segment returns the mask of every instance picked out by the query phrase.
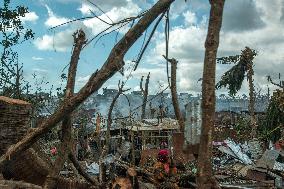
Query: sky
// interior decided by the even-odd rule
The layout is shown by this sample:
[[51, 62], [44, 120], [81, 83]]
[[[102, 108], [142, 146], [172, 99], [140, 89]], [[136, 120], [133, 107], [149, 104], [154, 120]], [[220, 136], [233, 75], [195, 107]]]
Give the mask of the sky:
[[[25, 27], [33, 29], [36, 38], [15, 47], [19, 54], [19, 60], [23, 63], [25, 80], [30, 81], [32, 85], [43, 79], [49, 83], [42, 86], [45, 90], [65, 85], [60, 78], [60, 74], [68, 72], [66, 68], [70, 60], [73, 43], [72, 33], [81, 28], [84, 30], [89, 40], [108, 26], [97, 18], [92, 18], [74, 22], [52, 29], [51, 28], [71, 20], [93, 15], [92, 12], [106, 21], [110, 22], [109, 18], [115, 22], [130, 16], [135, 16], [151, 7], [157, 0], [90, 0], [103, 10], [103, 13], [86, 0], [14, 0], [13, 5], [24, 5], [28, 7], [30, 12], [22, 19]], [[278, 82], [278, 73], [284, 74], [284, 29], [284, 0], [226, 0], [224, 9], [222, 29], [220, 35], [220, 43], [218, 51], [218, 57], [240, 54], [241, 50], [247, 46], [258, 51], [258, 55], [254, 60], [255, 65], [254, 83], [257, 91], [266, 92], [268, 87], [276, 88], [267, 82], [266, 76], [271, 75], [274, 80]], [[178, 59], [177, 80], [178, 92], [187, 92], [195, 95], [201, 93], [201, 84], [199, 80], [202, 76], [205, 49], [204, 44], [207, 32], [210, 7], [209, 0], [176, 0], [172, 5], [170, 12], [170, 26], [169, 57]], [[165, 20], [164, 18], [158, 28], [136, 71], [132, 71], [133, 62], [137, 57], [143, 42], [144, 35], [133, 46], [124, 58], [125, 63], [124, 74], [118, 73], [106, 82], [103, 87], [112, 88], [117, 88], [118, 80], [126, 81], [126, 88], [133, 90], [139, 90], [140, 77], [151, 72], [149, 91], [152, 95], [167, 86], [166, 63], [162, 56], [165, 52], [165, 36], [164, 32]], [[98, 43], [92, 42], [84, 48], [81, 54], [76, 79], [76, 92], [85, 84], [92, 73], [103, 65], [115, 43], [126, 33], [131, 25], [127, 25], [117, 32], [112, 33], [102, 38]], [[223, 73], [231, 67], [227, 65], [217, 65], [216, 80], [218, 81]], [[248, 84], [245, 80], [240, 93], [248, 93]], [[146, 39], [151, 32], [153, 25], [147, 30]], [[218, 90], [218, 94], [227, 93], [225, 89]], [[37, 75], [37, 80], [33, 79], [33, 74]]]

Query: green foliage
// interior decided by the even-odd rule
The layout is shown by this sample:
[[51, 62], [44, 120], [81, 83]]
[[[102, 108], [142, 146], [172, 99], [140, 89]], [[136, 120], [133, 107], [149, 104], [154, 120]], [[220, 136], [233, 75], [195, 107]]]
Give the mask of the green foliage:
[[0, 9], [0, 45], [4, 48], [1, 48], [2, 52], [1, 51], [0, 78], [0, 93], [6, 96], [20, 98], [20, 93], [26, 89], [26, 85], [21, 86], [23, 79], [23, 75], [22, 77], [23, 72], [22, 67], [18, 61], [18, 53], [12, 50], [15, 45], [19, 44], [27, 40], [34, 38], [34, 34], [31, 29], [24, 28], [21, 18], [25, 16], [28, 11], [26, 7], [22, 6], [18, 6], [14, 9], [10, 7], [10, 0], [4, 0], [3, 5]]
[[250, 121], [249, 117], [240, 117], [237, 121], [235, 127], [235, 129], [237, 133], [237, 135], [241, 138], [245, 135], [249, 134], [251, 129], [250, 125]]
[[228, 88], [230, 97], [231, 96], [235, 96], [237, 92], [238, 91], [239, 91], [242, 85], [245, 75], [249, 68], [249, 66], [252, 66], [254, 57], [257, 55], [256, 51], [247, 47], [246, 46], [244, 50], [242, 50], [241, 55], [237, 55], [233, 56], [219, 58], [217, 59], [217, 63], [224, 64], [229, 64], [233, 63], [237, 64], [235, 65], [222, 76], [220, 81], [216, 84], [216, 89], [219, 89], [223, 87]]
[[26, 40], [28, 40], [34, 37], [34, 34], [31, 29], [25, 29], [21, 21], [21, 17], [24, 17], [28, 12], [28, 8], [23, 6], [18, 6], [14, 9], [11, 9], [10, 4], [10, 0], [4, 0], [3, 8], [0, 8], [0, 19], [1, 17], [0, 24], [0, 30], [2, 34], [2, 39], [1, 37], [0, 43], [4, 48], [5, 49], [9, 48], [17, 44]]
[[265, 121], [260, 126], [260, 130], [262, 130], [263, 139], [264, 138], [271, 140], [275, 142], [281, 138], [281, 130], [283, 130], [284, 122], [284, 92], [280, 90], [276, 90], [271, 98], [267, 111]]

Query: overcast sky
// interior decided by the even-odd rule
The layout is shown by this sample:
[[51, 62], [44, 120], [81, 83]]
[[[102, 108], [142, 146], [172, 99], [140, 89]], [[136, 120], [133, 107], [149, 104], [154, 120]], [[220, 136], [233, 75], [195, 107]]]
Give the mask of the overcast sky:
[[[29, 7], [30, 12], [23, 20], [25, 25], [32, 28], [35, 33], [35, 40], [23, 44], [18, 47], [21, 62], [23, 62], [25, 78], [33, 83], [32, 74], [36, 73], [39, 78], [43, 78], [51, 83], [44, 88], [49, 88], [52, 83], [56, 87], [60, 85], [60, 76], [64, 67], [69, 63], [73, 41], [72, 33], [81, 27], [86, 33], [89, 39], [108, 26], [96, 18], [73, 23], [51, 30], [49, 28], [73, 19], [92, 15], [91, 10], [102, 18], [107, 20], [109, 16], [114, 22], [127, 17], [134, 16], [147, 9], [157, 1], [150, 0], [90, 0], [103, 9], [105, 14], [86, 1], [82, 0], [15, 0], [13, 5], [24, 5]], [[277, 80], [278, 73], [284, 74], [284, 29], [284, 0], [227, 0], [225, 4], [218, 56], [223, 56], [239, 54], [244, 47], [248, 46], [258, 51], [258, 55], [255, 60], [255, 73], [254, 77], [256, 89], [266, 92], [268, 83], [265, 76], [270, 75]], [[170, 14], [170, 29], [169, 56], [178, 59], [177, 81], [178, 91], [196, 94], [201, 92], [201, 83], [196, 81], [202, 76], [204, 53], [204, 46], [207, 30], [210, 5], [207, 0], [177, 0], [173, 4]], [[166, 64], [162, 57], [165, 52], [164, 25], [164, 19], [156, 33], [137, 70], [131, 73], [132, 77], [125, 84], [133, 90], [138, 90], [141, 76], [151, 72], [150, 85], [150, 93], [156, 93], [159, 89], [159, 84], [167, 85]], [[83, 50], [79, 64], [76, 82], [76, 90], [80, 89], [88, 79], [89, 75], [102, 66], [115, 42], [116, 38], [116, 32], [105, 37], [96, 44], [92, 43]], [[126, 65], [125, 70], [125, 76], [118, 74], [105, 83], [104, 87], [116, 88], [119, 79], [124, 79], [130, 72], [131, 61], [137, 57], [142, 43], [143, 36], [131, 49], [125, 58]], [[231, 66], [217, 65], [217, 80]], [[119, 30], [118, 39], [126, 32], [129, 26]], [[247, 93], [247, 82], [245, 81], [240, 93]], [[226, 93], [226, 90], [222, 90], [217, 93]], [[146, 35], [150, 35], [150, 28]]]

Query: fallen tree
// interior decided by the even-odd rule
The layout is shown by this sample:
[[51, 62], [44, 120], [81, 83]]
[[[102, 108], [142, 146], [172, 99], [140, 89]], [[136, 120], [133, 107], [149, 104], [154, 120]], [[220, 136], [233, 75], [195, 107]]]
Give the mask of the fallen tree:
[[104, 83], [116, 73], [123, 68], [124, 64], [124, 56], [130, 48], [156, 18], [162, 13], [168, 10], [169, 6], [175, 1], [173, 0], [159, 0], [153, 7], [147, 11], [144, 15], [125, 35], [113, 48], [109, 56], [104, 64], [101, 69], [93, 73], [84, 87], [79, 91], [77, 95], [67, 99], [63, 102], [55, 113], [51, 115], [48, 119], [44, 121], [32, 132], [26, 135], [22, 140], [18, 142], [14, 145], [9, 148], [5, 154], [1, 156], [0, 160], [0, 164], [1, 172], [5, 162], [9, 161], [10, 157], [19, 155], [22, 152], [29, 148], [44, 134], [65, 118], [66, 115], [70, 115], [77, 107], [93, 93], [99, 89]]

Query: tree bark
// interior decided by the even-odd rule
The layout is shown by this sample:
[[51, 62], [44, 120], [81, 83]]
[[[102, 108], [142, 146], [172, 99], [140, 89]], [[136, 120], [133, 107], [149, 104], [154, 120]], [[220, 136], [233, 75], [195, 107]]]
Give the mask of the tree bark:
[[30, 116], [31, 110], [32, 112], [32, 107], [30, 103], [21, 100], [9, 98], [8, 97], [0, 96], [0, 155], [2, 155], [9, 147], [22, 139], [26, 134], [29, 128]]
[[[30, 116], [32, 111], [32, 107], [30, 103], [21, 100], [8, 98], [9, 97], [0, 96], [0, 154], [2, 155], [10, 146], [19, 141], [29, 132], [30, 124]], [[37, 144], [30, 149], [19, 155], [21, 156], [11, 156], [8, 162], [4, 165], [3, 169], [0, 173], [3, 173], [4, 178], [6, 179], [21, 180], [35, 184], [40, 185], [44, 183], [45, 179], [48, 174], [50, 166], [46, 160], [39, 152], [35, 150], [37, 146]]]
[[255, 115], [254, 109], [255, 103], [254, 91], [253, 78], [254, 73], [253, 70], [253, 66], [252, 62], [251, 65], [249, 62], [248, 67], [248, 71], [247, 75], [249, 86], [249, 110], [251, 121], [250, 119], [251, 130], [252, 128], [251, 136], [253, 139], [257, 137], [257, 127]]
[[124, 93], [123, 92], [127, 91], [130, 89], [124, 90], [123, 89], [124, 83], [122, 82], [121, 86], [119, 80], [118, 87], [119, 88], [117, 93], [113, 99], [111, 104], [110, 107], [108, 114], [107, 125], [106, 142], [105, 146], [100, 158], [99, 163], [100, 170], [100, 174], [99, 179], [100, 177], [100, 182], [105, 182], [106, 178], [106, 170], [105, 165], [103, 161], [107, 154], [109, 153], [110, 149], [110, 140], [111, 136], [110, 132], [112, 121], [112, 112], [115, 104], [120, 95]]
[[[171, 91], [172, 101], [175, 113], [176, 118], [178, 121], [180, 128], [180, 130], [183, 134], [185, 126], [184, 119], [180, 110], [179, 105], [177, 92], [176, 81], [176, 75], [177, 65], [178, 61], [176, 59], [172, 58], [173, 59], [168, 59], [168, 63], [169, 61], [171, 64], [171, 87], [170, 85]], [[164, 58], [166, 59], [165, 55]]]
[[219, 45], [219, 35], [222, 23], [222, 17], [225, 0], [209, 0], [211, 5], [209, 23], [207, 36], [205, 44], [205, 49], [204, 68], [203, 72], [202, 93], [202, 123], [200, 143], [199, 151], [198, 162], [197, 184], [199, 189], [204, 189], [217, 188], [218, 186], [212, 174], [212, 166], [211, 162], [212, 150], [212, 132], [214, 127], [215, 109], [215, 83], [216, 61], [217, 50]]
[[[58, 155], [53, 168], [49, 175], [47, 177], [44, 187], [44, 189], [51, 189], [56, 188], [57, 178], [59, 174], [59, 173], [63, 166], [72, 147], [72, 124], [71, 115], [66, 115], [62, 122], [62, 141], [58, 151]], [[74, 49], [71, 57], [70, 66], [68, 72], [68, 76], [66, 88], [65, 99], [63, 100], [66, 100], [73, 96], [74, 92], [75, 81], [78, 63], [80, 54], [83, 46], [86, 42], [85, 34], [82, 29], [78, 31], [80, 32], [75, 32], [73, 36], [74, 38]]]
[[50, 116], [50, 118], [41, 123], [33, 132], [29, 134], [23, 139], [9, 149], [0, 159], [0, 168], [2, 168], [3, 163], [8, 160], [10, 156], [13, 156], [17, 154], [22, 152], [30, 147], [34, 143], [44, 134], [47, 132], [63, 119], [65, 116], [71, 113], [85, 100], [92, 94], [96, 91], [110, 78], [116, 73], [121, 70], [124, 65], [123, 59], [128, 50], [143, 33], [149, 26], [162, 12], [166, 11], [174, 0], [160, 0], [137, 22], [113, 48], [108, 58], [100, 70], [93, 73], [86, 84], [78, 93], [78, 94], [66, 100], [58, 109], [55, 113]]
[[123, 90], [124, 85], [123, 81], [121, 85], [120, 86], [120, 82], [119, 80], [118, 87], [118, 91], [114, 98], [113, 99], [111, 104], [110, 107], [108, 114], [107, 125], [106, 142], [106, 153], [109, 153], [110, 143], [110, 132], [112, 121], [112, 112], [115, 104], [120, 95], [129, 90], [131, 89], [129, 89]]
[[142, 111], [141, 116], [141, 120], [145, 119], [145, 112], [147, 101], [148, 93], [148, 89], [150, 76], [150, 72], [149, 72], [145, 82], [145, 88], [144, 90], [142, 85], [143, 83], [143, 78], [144, 76], [141, 77], [140, 86], [140, 90], [142, 91], [143, 97]]

